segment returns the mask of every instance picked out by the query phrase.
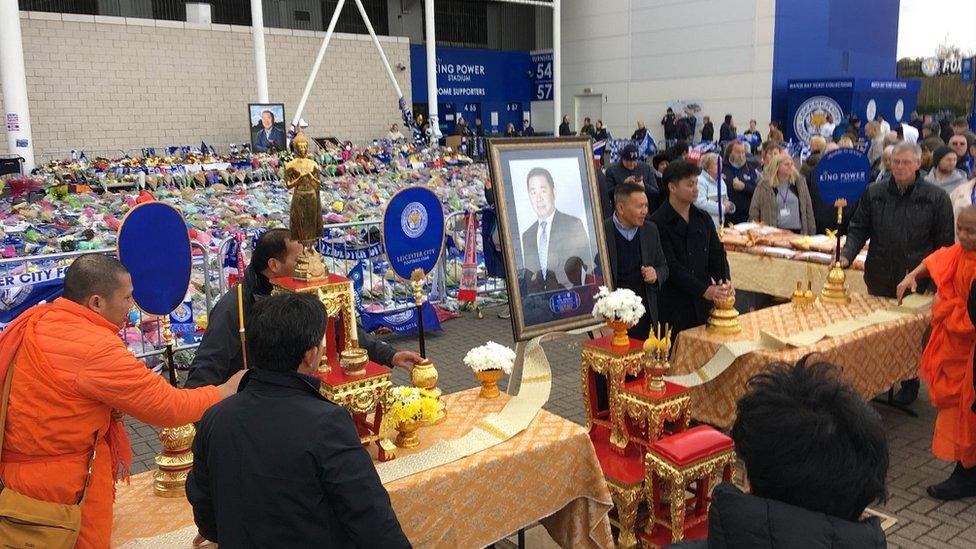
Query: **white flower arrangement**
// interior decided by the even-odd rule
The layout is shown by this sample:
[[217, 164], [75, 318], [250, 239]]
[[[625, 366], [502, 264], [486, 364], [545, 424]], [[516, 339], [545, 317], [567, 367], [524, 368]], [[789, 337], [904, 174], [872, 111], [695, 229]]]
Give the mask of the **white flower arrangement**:
[[599, 315], [608, 320], [622, 321], [630, 325], [636, 325], [645, 313], [645, 308], [640, 297], [629, 289], [618, 289], [611, 292], [606, 286], [601, 286], [596, 296], [597, 300], [594, 306], [593, 313], [595, 317]]
[[474, 371], [501, 370], [507, 375], [511, 374], [516, 356], [513, 350], [505, 346], [496, 343], [489, 340], [486, 344], [471, 349], [465, 356], [463, 360], [464, 364], [469, 367]]

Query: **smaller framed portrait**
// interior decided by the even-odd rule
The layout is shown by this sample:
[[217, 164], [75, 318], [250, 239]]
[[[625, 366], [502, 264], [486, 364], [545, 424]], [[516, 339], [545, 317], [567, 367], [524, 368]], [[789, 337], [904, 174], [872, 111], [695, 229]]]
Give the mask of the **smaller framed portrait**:
[[251, 148], [253, 152], [271, 153], [285, 150], [287, 146], [287, 140], [284, 104], [278, 103], [252, 103], [248, 105], [251, 143]]
[[598, 323], [592, 315], [596, 295], [600, 286], [612, 286], [612, 280], [605, 276], [609, 262], [601, 212], [599, 190], [589, 137], [577, 138], [548, 138], [490, 139], [488, 143], [492, 186], [498, 216], [499, 238], [506, 269], [506, 279], [515, 341], [521, 341], [550, 332], [587, 327]]

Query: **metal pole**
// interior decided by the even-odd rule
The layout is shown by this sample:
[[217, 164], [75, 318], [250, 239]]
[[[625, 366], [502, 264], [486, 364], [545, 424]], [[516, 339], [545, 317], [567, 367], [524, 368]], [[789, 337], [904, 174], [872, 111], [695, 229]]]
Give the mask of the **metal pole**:
[[392, 70], [388, 60], [369, 19], [361, 0], [355, 0], [355, 3], [362, 17], [368, 32], [374, 45], [378, 51], [382, 62], [389, 78], [393, 85], [399, 100], [404, 96]]
[[334, 12], [328, 28], [313, 66], [294, 117], [292, 123], [297, 127], [301, 118], [302, 113], [323, 60], [325, 52], [331, 39], [345, 0], [339, 0]]
[[258, 98], [258, 102], [263, 103], [269, 103], [268, 92], [267, 67], [266, 62], [263, 15], [263, 0], [250, 0], [252, 24], [252, 29]]
[[428, 117], [428, 123], [431, 130], [431, 141], [437, 141], [441, 136], [439, 128], [438, 95], [436, 72], [436, 46], [435, 23], [435, 13], [434, 0], [425, 0], [424, 8], [425, 28], [425, 36], [427, 83]]
[[554, 127], [554, 135], [558, 135], [558, 129], [561, 122], [561, 46], [561, 9], [560, 4], [561, 0], [553, 0], [552, 6], [553, 12], [553, 56], [552, 65], [553, 77], [553, 89], [552, 93], [553, 103]]
[[7, 149], [10, 154], [15, 154], [24, 158], [24, 170], [27, 174], [34, 168], [35, 163], [30, 121], [26, 76], [24, 62], [19, 8], [17, 0], [0, 0], [0, 83], [2, 89], [7, 137]]

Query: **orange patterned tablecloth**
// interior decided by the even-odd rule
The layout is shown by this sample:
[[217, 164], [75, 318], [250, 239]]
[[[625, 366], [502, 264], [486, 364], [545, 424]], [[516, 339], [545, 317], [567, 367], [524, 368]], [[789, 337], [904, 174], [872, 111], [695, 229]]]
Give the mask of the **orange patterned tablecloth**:
[[[449, 464], [391, 482], [386, 487], [403, 530], [415, 547], [483, 547], [539, 520], [562, 547], [612, 547], [607, 513], [613, 504], [589, 437], [583, 427], [541, 410], [526, 431], [501, 444]], [[151, 472], [134, 476], [130, 486], [119, 485], [113, 527], [113, 547], [138, 538], [148, 538], [186, 529], [183, 535], [168, 535], [167, 543], [173, 547], [173, 539], [190, 540], [195, 532], [190, 507], [185, 499], [167, 499], [153, 496]], [[500, 411], [507, 400], [506, 395], [494, 400], [479, 399], [477, 388], [444, 396], [448, 409], [448, 419], [440, 425], [420, 430], [421, 446], [413, 451], [399, 450], [402, 455], [422, 450], [439, 440], [449, 440], [462, 436], [479, 420], [489, 413]], [[141, 547], [161, 546], [148, 540], [135, 546]]]
[[[696, 419], [728, 429], [735, 420], [735, 402], [745, 393], [747, 381], [771, 362], [779, 361], [792, 363], [808, 353], [817, 352], [826, 360], [840, 366], [843, 378], [866, 400], [888, 390], [896, 381], [915, 376], [921, 354], [921, 338], [932, 317], [928, 310], [903, 318], [858, 330], [840, 337], [826, 338], [812, 345], [799, 348], [790, 347], [782, 350], [760, 350], [738, 357], [727, 370], [711, 381], [692, 388], [692, 416]], [[684, 331], [677, 338], [670, 375], [687, 374], [709, 361], [725, 342], [758, 340], [760, 330], [784, 337], [830, 325], [840, 320], [856, 318], [888, 307], [892, 300], [852, 293], [852, 301], [848, 306], [825, 305], [819, 302], [807, 310], [796, 310], [789, 303], [752, 312], [739, 317], [742, 333], [734, 335], [721, 335], [708, 331], [704, 326]]]

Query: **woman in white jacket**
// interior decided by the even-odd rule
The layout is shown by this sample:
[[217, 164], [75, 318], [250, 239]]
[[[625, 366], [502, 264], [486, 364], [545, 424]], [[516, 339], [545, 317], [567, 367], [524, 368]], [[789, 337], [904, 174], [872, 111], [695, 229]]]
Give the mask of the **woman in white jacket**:
[[[695, 202], [695, 206], [709, 214], [717, 228], [724, 226], [724, 219], [719, 220], [718, 168], [719, 155], [715, 153], [708, 153], [702, 157], [700, 162], [701, 172], [697, 180], [698, 192], [698, 197]], [[735, 205], [728, 198], [728, 182], [723, 181], [721, 187], [722, 213], [723, 218], [735, 212]]]

